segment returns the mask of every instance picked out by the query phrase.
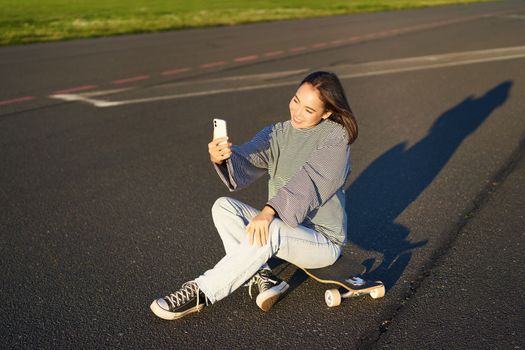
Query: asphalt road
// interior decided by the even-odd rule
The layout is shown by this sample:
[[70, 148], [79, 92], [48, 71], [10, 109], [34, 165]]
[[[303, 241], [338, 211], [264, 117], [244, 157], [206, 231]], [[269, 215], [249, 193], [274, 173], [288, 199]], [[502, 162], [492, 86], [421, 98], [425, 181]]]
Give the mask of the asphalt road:
[[[496, 251], [490, 258], [502, 291], [523, 286], [522, 248], [524, 235], [505, 236], [508, 229], [518, 233], [524, 222], [517, 219], [522, 178], [512, 174], [524, 167], [517, 165], [525, 132], [525, 3], [519, 0], [502, 2], [162, 33], [0, 48], [0, 291], [2, 299], [0, 344], [7, 348], [419, 348], [429, 338], [435, 348], [468, 347], [467, 335], [487, 340], [473, 344], [490, 348], [523, 348], [523, 298], [516, 291], [506, 294], [505, 313], [513, 322], [506, 322], [498, 311], [498, 299], [491, 294], [491, 306], [478, 307], [485, 299], [484, 272], [474, 265], [489, 247]], [[242, 144], [264, 126], [288, 118], [287, 104], [301, 78], [310, 70], [329, 69], [340, 74], [360, 126], [360, 136], [352, 148], [352, 174], [347, 185], [350, 249], [362, 258], [371, 275], [384, 281], [388, 292], [384, 299], [360, 298], [344, 302], [339, 308], [328, 309], [322, 300], [325, 287], [310, 280], [292, 266], [277, 261], [275, 271], [292, 283], [291, 291], [268, 313], [261, 312], [243, 289], [198, 314], [173, 322], [161, 321], [149, 311], [149, 303], [214, 265], [223, 255], [222, 245], [213, 225], [210, 210], [217, 197], [230, 195], [257, 207], [266, 203], [266, 185], [263, 179], [244, 191], [229, 194], [208, 162], [207, 145], [211, 137], [211, 119], [218, 116], [228, 120], [230, 140]], [[459, 308], [442, 308], [464, 280], [470, 295], [453, 300]], [[468, 264], [473, 271], [461, 265], [470, 249], [477, 252]], [[498, 325], [481, 334], [474, 331], [485, 324]], [[508, 330], [508, 338], [492, 336]], [[501, 209], [508, 197], [511, 210]], [[510, 255], [496, 253], [508, 246]]]

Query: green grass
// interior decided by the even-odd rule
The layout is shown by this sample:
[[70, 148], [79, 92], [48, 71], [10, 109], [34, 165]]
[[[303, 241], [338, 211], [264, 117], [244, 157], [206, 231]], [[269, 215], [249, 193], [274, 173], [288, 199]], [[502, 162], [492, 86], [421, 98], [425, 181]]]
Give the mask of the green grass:
[[366, 12], [383, 11], [461, 3], [479, 2], [488, 0], [348, 0], [273, 0], [106, 0], [0, 0], [0, 45], [6, 45], [114, 35], [129, 33], [138, 33], [160, 31], [183, 28], [239, 24], [245, 23]]

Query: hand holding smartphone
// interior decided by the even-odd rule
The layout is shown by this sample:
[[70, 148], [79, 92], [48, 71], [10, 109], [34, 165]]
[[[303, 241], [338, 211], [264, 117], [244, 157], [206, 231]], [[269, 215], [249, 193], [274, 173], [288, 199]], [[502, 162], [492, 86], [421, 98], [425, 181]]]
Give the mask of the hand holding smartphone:
[[231, 148], [232, 144], [227, 142], [228, 141], [226, 121], [221, 119], [215, 118], [213, 121], [213, 140], [208, 145], [210, 156], [211, 161], [219, 165], [223, 163], [226, 159], [230, 158], [232, 153]]
[[[221, 119], [215, 118], [213, 121], [214, 128], [213, 135], [213, 139], [222, 138], [227, 137], [227, 125], [226, 121]], [[226, 142], [221, 143], [222, 144]]]

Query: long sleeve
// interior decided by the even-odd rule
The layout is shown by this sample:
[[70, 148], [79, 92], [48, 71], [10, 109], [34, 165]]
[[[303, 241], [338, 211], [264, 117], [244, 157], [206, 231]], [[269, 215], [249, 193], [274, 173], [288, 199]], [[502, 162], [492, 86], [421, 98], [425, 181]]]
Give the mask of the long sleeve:
[[280, 218], [291, 227], [295, 227], [302, 223], [310, 212], [318, 208], [328, 201], [344, 184], [350, 171], [350, 165], [349, 161], [350, 147], [347, 143], [346, 137], [340, 133], [337, 137], [329, 137], [328, 141], [315, 150], [306, 162], [290, 180], [276, 192], [275, 196], [268, 201], [268, 204], [276, 210]]
[[221, 165], [213, 164], [220, 178], [230, 191], [236, 191], [246, 187], [267, 172], [269, 159], [269, 143], [270, 135], [272, 131], [272, 126], [268, 126], [256, 134], [254, 138], [240, 146], [232, 146], [232, 156]]

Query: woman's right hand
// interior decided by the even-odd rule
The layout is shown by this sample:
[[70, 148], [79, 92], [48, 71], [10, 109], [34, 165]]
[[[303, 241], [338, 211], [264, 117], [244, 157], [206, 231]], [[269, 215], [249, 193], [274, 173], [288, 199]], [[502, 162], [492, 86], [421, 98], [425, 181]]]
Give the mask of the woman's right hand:
[[[227, 142], [228, 137], [224, 137], [215, 139], [208, 144], [208, 149], [210, 156], [211, 161], [219, 165], [223, 163], [225, 159], [229, 159], [232, 153], [231, 148], [232, 144]], [[223, 143], [225, 144], [220, 144]]]

